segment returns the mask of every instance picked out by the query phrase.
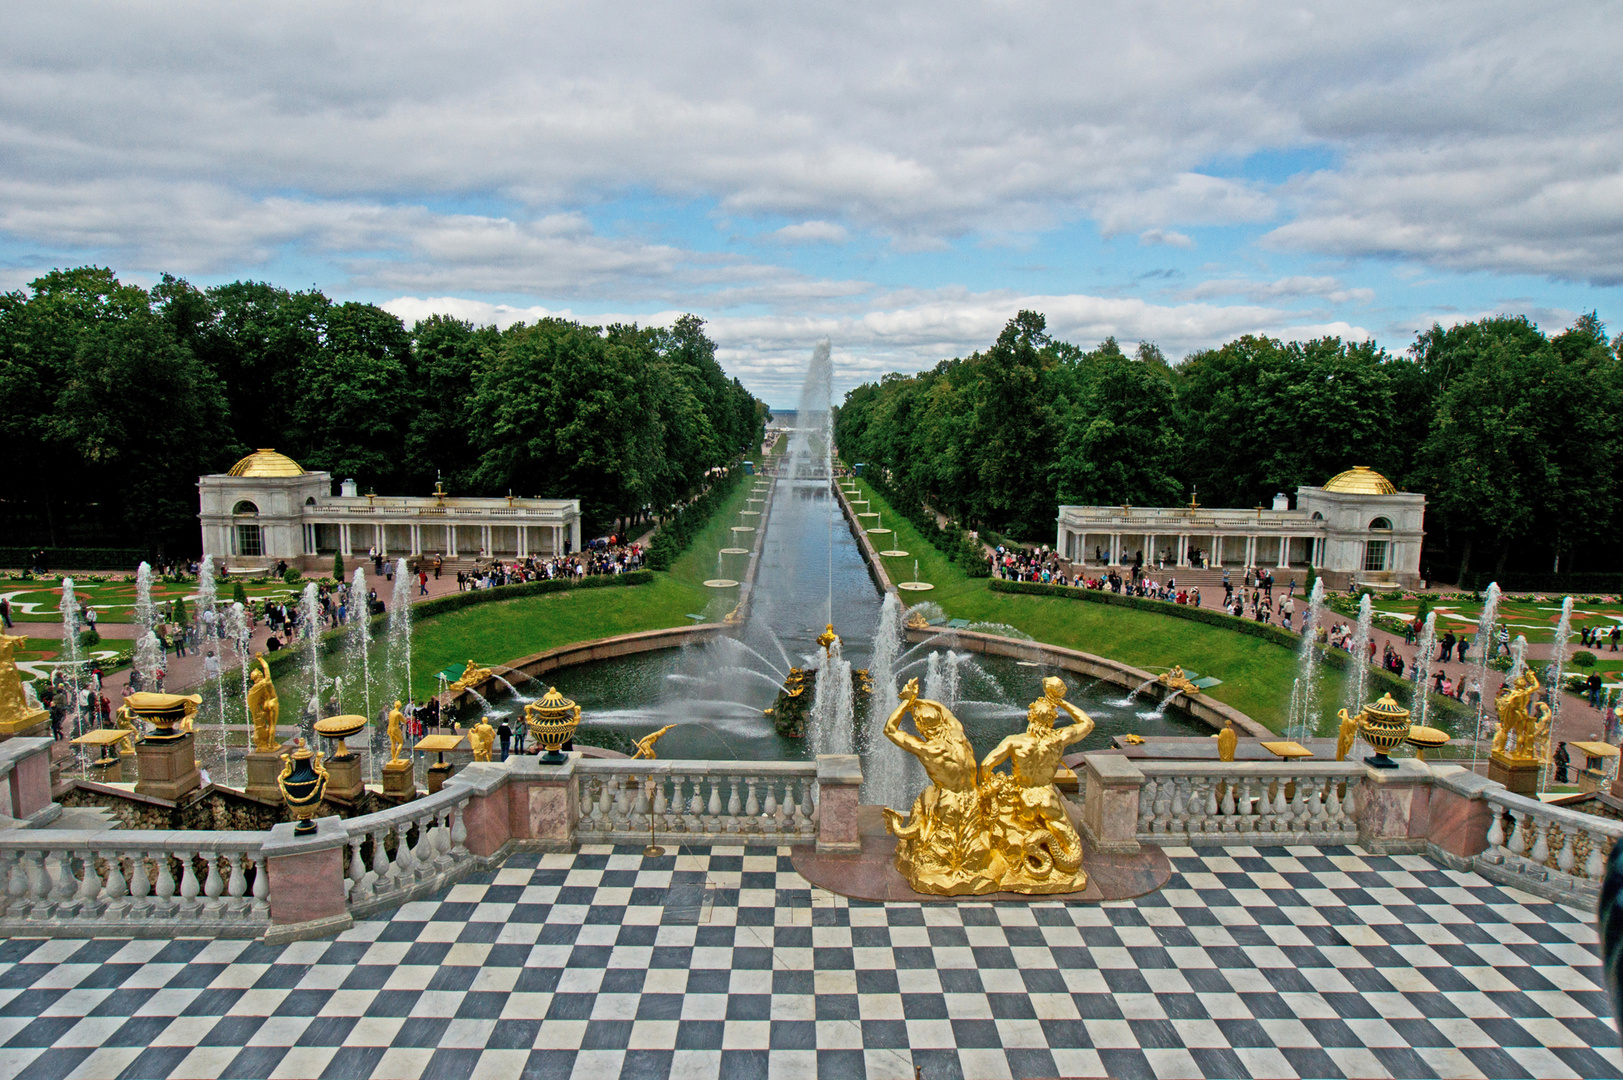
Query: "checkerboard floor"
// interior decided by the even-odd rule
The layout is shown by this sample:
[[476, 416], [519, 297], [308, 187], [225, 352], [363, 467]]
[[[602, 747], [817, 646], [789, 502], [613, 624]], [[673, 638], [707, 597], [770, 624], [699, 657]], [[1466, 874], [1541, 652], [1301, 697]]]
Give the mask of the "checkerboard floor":
[[326, 939], [274, 947], [246, 941], [0, 940], [0, 1078], [536, 1077], [913, 1078], [1091, 1077], [1623, 1077], [1589, 916], [1414, 857], [1375, 857], [1355, 848], [1170, 849], [1175, 875], [1161, 892], [1120, 904], [860, 904], [812, 890], [792, 869], [787, 849], [709, 848], [646, 859], [639, 849], [596, 847], [571, 855], [515, 855], [504, 867]]

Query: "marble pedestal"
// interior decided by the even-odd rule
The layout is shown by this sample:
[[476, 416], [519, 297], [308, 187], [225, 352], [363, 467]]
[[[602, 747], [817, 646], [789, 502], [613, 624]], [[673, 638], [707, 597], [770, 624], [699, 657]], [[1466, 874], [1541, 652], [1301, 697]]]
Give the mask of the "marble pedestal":
[[427, 771], [426, 781], [428, 794], [433, 794], [441, 790], [446, 780], [452, 775], [453, 765], [442, 762], [431, 766]]
[[43, 709], [25, 710], [14, 716], [0, 720], [0, 739], [16, 736], [25, 737], [51, 737], [50, 717], [48, 711]]
[[201, 775], [197, 767], [194, 752], [195, 736], [190, 732], [168, 737], [142, 739], [136, 746], [137, 772], [136, 793], [173, 802], [201, 786]]
[[106, 784], [115, 784], [123, 781], [122, 758], [117, 755], [92, 761], [90, 768], [91, 777], [94, 782]]
[[383, 792], [386, 796], [396, 799], [412, 799], [416, 797], [416, 791], [412, 765], [410, 761], [386, 762], [382, 768]]
[[352, 753], [328, 759], [324, 764], [328, 774], [328, 780], [324, 793], [324, 798], [353, 803], [364, 790], [364, 781], [361, 771], [358, 755]]
[[1490, 756], [1488, 778], [1504, 785], [1508, 791], [1530, 798], [1538, 798], [1538, 782], [1543, 766], [1540, 762], [1512, 758], [1499, 751], [1493, 751]]

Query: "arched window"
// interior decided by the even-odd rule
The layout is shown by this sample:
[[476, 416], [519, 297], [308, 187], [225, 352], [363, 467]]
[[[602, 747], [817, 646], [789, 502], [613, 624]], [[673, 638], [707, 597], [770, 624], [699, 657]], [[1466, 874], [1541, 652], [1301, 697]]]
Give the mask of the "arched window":
[[1318, 511], [1314, 511], [1311, 516], [1311, 520], [1317, 521], [1321, 521], [1325, 520], [1324, 515]]
[[304, 505], [308, 507], [316, 505], [316, 500], [312, 497], [307, 497], [306, 501]]
[[259, 513], [257, 505], [246, 499], [235, 504], [232, 511], [233, 515], [256, 515]]
[[1384, 517], [1377, 517], [1371, 521], [1369, 528], [1372, 530], [1385, 530], [1390, 531], [1392, 528], [1392, 524], [1388, 518]]

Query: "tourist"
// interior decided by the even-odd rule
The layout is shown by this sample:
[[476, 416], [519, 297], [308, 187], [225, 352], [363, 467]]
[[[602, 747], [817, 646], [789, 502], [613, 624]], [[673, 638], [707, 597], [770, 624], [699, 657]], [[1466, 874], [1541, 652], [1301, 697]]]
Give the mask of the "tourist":
[[512, 737], [512, 729], [507, 719], [503, 717], [499, 725], [497, 731], [500, 744], [500, 760], [505, 761], [509, 756]]
[[[418, 573], [419, 592], [418, 596], [424, 596], [428, 595], [427, 585], [428, 577], [427, 572], [420, 569]], [[437, 565], [436, 567], [436, 580], [438, 576]]]
[[1466, 635], [1461, 635], [1457, 642], [1457, 658], [1459, 662], [1463, 664], [1467, 662], [1467, 651], [1470, 644], [1470, 640]]
[[1552, 759], [1554, 770], [1553, 783], [1564, 784], [1568, 782], [1568, 770], [1570, 763], [1570, 757], [1566, 748], [1566, 742], [1560, 742]]
[[1456, 642], [1456, 640], [1451, 629], [1445, 635], [1441, 643], [1441, 647], [1440, 662], [1447, 663], [1451, 661], [1452, 655]]
[[1598, 709], [1600, 704], [1600, 696], [1603, 685], [1603, 680], [1599, 672], [1592, 672], [1586, 681], [1590, 706]]
[[11, 615], [12, 610], [11, 603], [8, 597], [0, 597], [0, 624], [3, 624], [3, 628], [8, 630], [13, 627], [13, 623]]
[[218, 678], [220, 674], [220, 664], [218, 658], [213, 650], [209, 650], [205, 655], [203, 665], [204, 675], [206, 679], [211, 679]]
[[1619, 646], [1620, 638], [1623, 638], [1623, 625], [1614, 625], [1610, 634], [1610, 651], [1615, 652], [1619, 651]]
[[1499, 631], [1498, 635], [1496, 655], [1509, 655], [1510, 638], [1508, 628], [1502, 626]]

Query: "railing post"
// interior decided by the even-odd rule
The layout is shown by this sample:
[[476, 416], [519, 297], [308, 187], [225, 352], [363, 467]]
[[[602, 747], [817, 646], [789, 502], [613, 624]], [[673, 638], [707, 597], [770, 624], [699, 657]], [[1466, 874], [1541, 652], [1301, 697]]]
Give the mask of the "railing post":
[[1146, 780], [1145, 775], [1132, 761], [1123, 756], [1089, 753], [1083, 755], [1084, 777], [1084, 800], [1082, 810], [1083, 830], [1092, 848], [1103, 853], [1135, 854], [1141, 849], [1136, 837], [1141, 817], [1140, 796]]
[[[821, 755], [817, 758], [818, 806], [818, 827], [816, 848], [818, 852], [856, 852], [862, 849], [857, 813], [862, 775], [860, 758], [856, 755]], [[751, 800], [753, 804], [754, 796], [752, 787]]]
[[354, 923], [347, 906], [343, 858], [348, 848], [348, 832], [339, 817], [318, 818], [315, 836], [295, 837], [293, 824], [276, 824], [261, 849], [268, 871], [270, 926], [264, 937], [268, 944], [325, 936], [348, 928]]
[[1434, 776], [1426, 762], [1410, 758], [1399, 758], [1396, 768], [1367, 767], [1357, 796], [1359, 844], [1368, 851], [1378, 854], [1424, 853], [1427, 849], [1430, 826], [1430, 807]]
[[[572, 848], [580, 818], [580, 792], [577, 785], [579, 756], [573, 755], [562, 765], [543, 765], [537, 756], [511, 756], [501, 765], [509, 771], [507, 791], [509, 801], [508, 816], [512, 837], [537, 841], [547, 850], [566, 851]], [[472, 842], [474, 820], [469, 816], [470, 849], [479, 854], [484, 854]]]
[[[1493, 846], [1492, 829], [1500, 812], [1485, 797], [1488, 790], [1503, 787], [1479, 774], [1463, 770], [1435, 775], [1431, 798], [1429, 840], [1432, 855], [1458, 869], [1463, 869], [1471, 859]], [[1498, 843], [1502, 847], [1504, 838], [1501, 826]]]

